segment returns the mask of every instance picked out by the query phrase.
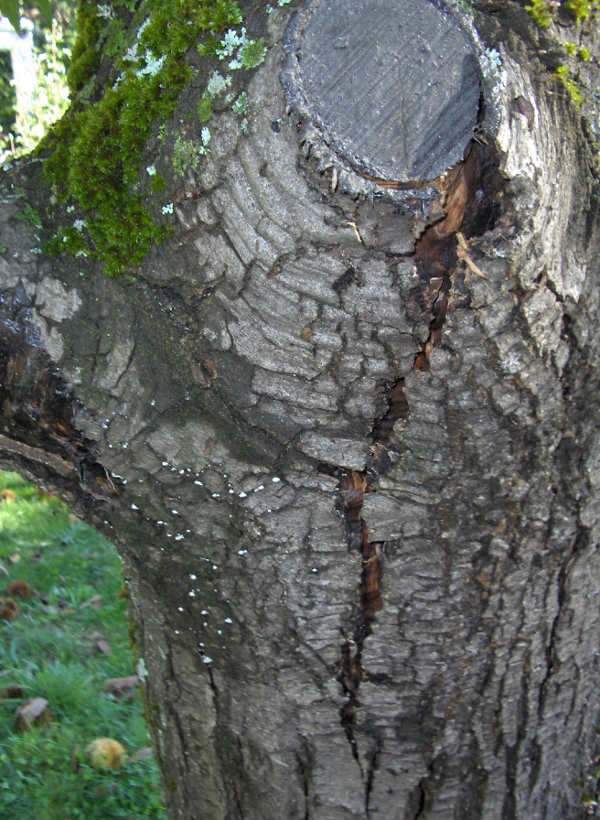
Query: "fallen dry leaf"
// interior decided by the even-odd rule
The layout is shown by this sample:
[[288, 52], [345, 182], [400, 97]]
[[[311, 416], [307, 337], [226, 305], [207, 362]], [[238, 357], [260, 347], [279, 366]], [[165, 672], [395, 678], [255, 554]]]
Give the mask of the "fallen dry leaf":
[[136, 762], [139, 760], [146, 759], [152, 756], [153, 752], [152, 747], [143, 747], [134, 753], [131, 758], [131, 762]]
[[52, 719], [52, 715], [48, 707], [48, 701], [41, 697], [37, 697], [28, 700], [17, 708], [15, 712], [16, 720], [16, 727], [18, 731], [23, 732], [29, 730], [32, 726], [36, 726], [50, 723]]
[[102, 598], [102, 594], [96, 594], [81, 604], [80, 604], [79, 608], [82, 609], [87, 607], [92, 606], [97, 609], [101, 606]]
[[108, 679], [104, 682], [104, 691], [108, 694], [112, 694], [115, 698], [124, 697], [133, 697], [136, 693], [136, 688], [140, 682], [139, 676], [135, 675], [125, 677]]
[[111, 654], [112, 651], [110, 646], [106, 640], [102, 639], [96, 641], [95, 646], [96, 650], [102, 654], [107, 655]]

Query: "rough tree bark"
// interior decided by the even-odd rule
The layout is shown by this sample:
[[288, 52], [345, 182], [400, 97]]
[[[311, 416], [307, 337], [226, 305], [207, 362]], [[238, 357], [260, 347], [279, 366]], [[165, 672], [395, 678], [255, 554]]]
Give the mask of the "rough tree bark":
[[[168, 179], [179, 227], [136, 271], [136, 278], [107, 279], [91, 262], [35, 254], [32, 229], [17, 213], [50, 195], [39, 181], [39, 161], [24, 161], [3, 180], [0, 327], [2, 418], [0, 461], [57, 492], [118, 545], [129, 586], [147, 705], [171, 818], [535, 818], [577, 817], [588, 760], [594, 755], [599, 705], [600, 485], [597, 179], [593, 155], [594, 97], [578, 109], [544, 67], [545, 37], [518, 2], [485, 3], [474, 24], [459, 8], [422, 0], [317, 1], [278, 8], [267, 18], [260, 2], [242, 3], [249, 20], [264, 19], [267, 59], [248, 78], [248, 130], [227, 110], [212, 115], [210, 153], [184, 180]], [[172, 119], [170, 134], [198, 100], [188, 87]], [[598, 63], [590, 61], [579, 78], [584, 91], [597, 86]], [[600, 56], [593, 23], [581, 35], [593, 55]]]

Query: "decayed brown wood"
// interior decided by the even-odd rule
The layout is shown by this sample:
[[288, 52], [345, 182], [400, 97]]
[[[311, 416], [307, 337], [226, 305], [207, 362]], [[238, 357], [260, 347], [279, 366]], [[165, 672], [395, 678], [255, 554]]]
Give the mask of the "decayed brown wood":
[[0, 434], [0, 451], [5, 461], [13, 456], [17, 456], [31, 462], [43, 465], [56, 474], [64, 477], [71, 476], [74, 471], [73, 465], [62, 459], [40, 448], [30, 446], [6, 437]]

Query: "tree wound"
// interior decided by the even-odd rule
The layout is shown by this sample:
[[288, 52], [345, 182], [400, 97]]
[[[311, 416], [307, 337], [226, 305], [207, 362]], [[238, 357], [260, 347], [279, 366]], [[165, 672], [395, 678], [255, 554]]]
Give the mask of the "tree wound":
[[314, 0], [295, 18], [288, 43], [289, 60], [284, 79], [290, 99], [297, 110], [310, 120], [331, 150], [358, 172], [386, 181], [425, 182], [434, 179], [461, 160], [477, 122], [481, 92], [481, 78], [472, 42], [455, 17], [428, 0]]

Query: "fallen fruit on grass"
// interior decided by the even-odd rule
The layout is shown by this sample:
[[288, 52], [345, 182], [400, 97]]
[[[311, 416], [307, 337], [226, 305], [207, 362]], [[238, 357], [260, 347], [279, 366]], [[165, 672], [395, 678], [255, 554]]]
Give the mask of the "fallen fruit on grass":
[[84, 752], [86, 759], [90, 765], [97, 769], [114, 769], [120, 767], [126, 758], [125, 749], [119, 742], [110, 738], [102, 737], [96, 739], [89, 743]]
[[6, 699], [17, 698], [21, 699], [23, 696], [23, 688], [19, 685], [9, 685], [0, 690], [0, 699]]
[[5, 591], [12, 596], [24, 598], [24, 599], [29, 598], [35, 595], [29, 584], [24, 580], [20, 579], [16, 579], [8, 583]]
[[16, 617], [18, 612], [18, 608], [16, 602], [12, 598], [4, 599], [0, 599], [0, 620], [13, 621]]

